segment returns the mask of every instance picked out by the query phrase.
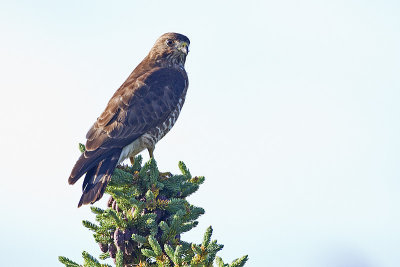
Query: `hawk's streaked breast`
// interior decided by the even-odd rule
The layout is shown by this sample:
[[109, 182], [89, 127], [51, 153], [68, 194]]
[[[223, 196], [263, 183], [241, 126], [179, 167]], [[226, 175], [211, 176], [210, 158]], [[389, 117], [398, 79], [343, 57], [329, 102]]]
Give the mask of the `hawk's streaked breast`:
[[165, 121], [160, 124], [144, 134], [134, 141], [128, 145], [123, 148], [120, 156], [118, 162], [118, 164], [130, 157], [133, 157], [145, 149], [154, 148], [156, 143], [164, 137], [171, 129], [174, 125], [177, 120], [180, 113], [185, 100], [187, 90], [188, 86], [185, 79], [185, 89], [179, 99], [178, 103], [175, 108], [170, 114]]

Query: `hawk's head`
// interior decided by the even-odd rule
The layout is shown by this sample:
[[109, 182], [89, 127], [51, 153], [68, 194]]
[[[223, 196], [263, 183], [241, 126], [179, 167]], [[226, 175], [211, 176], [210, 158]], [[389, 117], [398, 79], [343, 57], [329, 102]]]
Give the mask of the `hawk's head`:
[[158, 61], [159, 60], [164, 61], [165, 59], [168, 63], [175, 64], [184, 65], [189, 49], [190, 40], [185, 36], [181, 34], [177, 33], [165, 33], [158, 39], [152, 48], [149, 54], [150, 57]]

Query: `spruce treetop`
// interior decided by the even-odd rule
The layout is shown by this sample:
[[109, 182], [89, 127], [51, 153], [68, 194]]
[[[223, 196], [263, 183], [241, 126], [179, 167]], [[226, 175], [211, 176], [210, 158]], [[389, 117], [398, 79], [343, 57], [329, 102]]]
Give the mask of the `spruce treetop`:
[[[106, 210], [92, 206], [91, 210], [96, 216], [96, 223], [84, 220], [83, 225], [93, 232], [94, 237], [102, 253], [98, 256], [102, 261], [111, 257], [117, 267], [139, 266], [243, 266], [248, 259], [247, 255], [235, 260], [230, 264], [224, 263], [221, 258], [215, 255], [224, 247], [215, 240], [211, 240], [212, 230], [211, 226], [206, 230], [202, 243], [198, 244], [185, 241], [181, 239], [181, 235], [199, 225], [197, 219], [205, 212], [203, 208], [192, 205], [187, 201], [187, 197], [197, 191], [205, 179], [201, 176], [193, 177], [184, 163], [179, 161], [180, 174], [174, 175], [167, 173], [160, 173], [155, 160], [151, 159], [142, 166], [142, 156], [137, 156], [132, 166], [118, 166], [113, 175], [106, 189], [106, 193], [111, 194]], [[60, 256], [59, 261], [68, 267], [99, 267], [112, 266], [101, 262], [85, 251], [81, 254], [84, 262], [80, 265], [65, 257]]]

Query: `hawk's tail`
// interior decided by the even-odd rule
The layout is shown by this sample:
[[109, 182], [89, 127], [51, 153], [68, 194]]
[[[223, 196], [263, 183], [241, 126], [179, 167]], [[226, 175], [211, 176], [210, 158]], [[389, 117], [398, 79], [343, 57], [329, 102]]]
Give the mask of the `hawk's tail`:
[[[100, 199], [103, 195], [106, 187], [114, 171], [119, 159], [120, 154], [121, 150], [116, 150], [109, 154], [88, 170], [84, 179], [82, 187], [83, 192], [80, 200], [78, 206], [79, 207], [85, 204], [93, 203]], [[77, 179], [75, 175], [75, 177], [70, 177], [70, 183], [74, 183]], [[79, 159], [77, 163], [78, 165]]]

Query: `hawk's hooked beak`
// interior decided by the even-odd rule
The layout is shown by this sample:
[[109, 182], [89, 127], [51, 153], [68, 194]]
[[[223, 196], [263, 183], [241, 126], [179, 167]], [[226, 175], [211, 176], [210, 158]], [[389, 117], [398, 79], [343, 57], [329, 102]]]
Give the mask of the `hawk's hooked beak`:
[[178, 49], [178, 50], [182, 52], [186, 55], [187, 55], [189, 51], [189, 47], [188, 43], [183, 41], [184, 42], [180, 42]]

